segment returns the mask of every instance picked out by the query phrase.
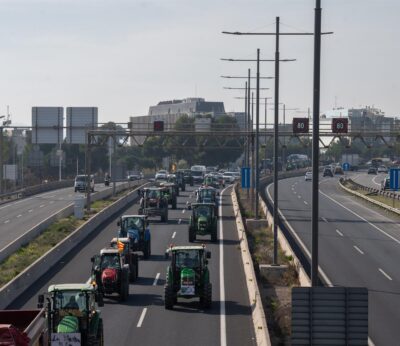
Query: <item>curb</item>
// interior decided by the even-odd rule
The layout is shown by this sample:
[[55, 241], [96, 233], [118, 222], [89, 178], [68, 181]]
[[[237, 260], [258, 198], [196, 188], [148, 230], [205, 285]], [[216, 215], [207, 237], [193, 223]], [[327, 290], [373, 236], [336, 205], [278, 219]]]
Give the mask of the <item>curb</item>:
[[235, 190], [233, 187], [231, 195], [236, 221], [237, 230], [239, 238], [242, 258], [248, 291], [250, 304], [251, 304], [253, 324], [256, 337], [257, 345], [262, 346], [271, 346], [271, 342], [267, 325], [265, 315], [254, 269], [254, 267], [248, 245], [247, 238]]
[[385, 209], [394, 213], [398, 215], [400, 215], [400, 210], [396, 208], [391, 207], [384, 203], [377, 201], [362, 194], [358, 192], [352, 190], [346, 187], [342, 184], [342, 181], [339, 181], [339, 186], [344, 190], [351, 194], [352, 194], [369, 202], [375, 205]]
[[[28, 230], [10, 243], [3, 247], [0, 251], [0, 262], [4, 260], [15, 252], [21, 247], [27, 244], [39, 235], [48, 227], [53, 223], [58, 220], [62, 218], [67, 217], [73, 214], [74, 210], [74, 203], [70, 203], [70, 204], [63, 208], [57, 211]], [[112, 187], [104, 190], [93, 195], [92, 202], [106, 198], [112, 195]], [[122, 183], [115, 188], [117, 193], [125, 189], [130, 187], [129, 183]]]
[[47, 252], [0, 289], [0, 309], [4, 309], [28, 289], [34, 282], [48, 271], [66, 255], [97, 229], [105, 221], [117, 213], [129, 203], [139, 198], [137, 191], [142, 185], [136, 188], [132, 191], [95, 215], [55, 246]]

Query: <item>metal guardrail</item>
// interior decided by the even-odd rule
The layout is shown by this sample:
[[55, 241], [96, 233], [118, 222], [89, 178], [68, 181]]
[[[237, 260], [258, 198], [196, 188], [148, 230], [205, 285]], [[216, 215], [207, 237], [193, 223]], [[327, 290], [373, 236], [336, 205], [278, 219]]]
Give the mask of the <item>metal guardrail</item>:
[[354, 181], [350, 178], [341, 178], [339, 182], [343, 183], [347, 181], [349, 182], [358, 189], [360, 189], [364, 191], [367, 191], [371, 193], [383, 196], [400, 200], [400, 194], [395, 193], [391, 191], [387, 191], [382, 189], [378, 189], [362, 185]]

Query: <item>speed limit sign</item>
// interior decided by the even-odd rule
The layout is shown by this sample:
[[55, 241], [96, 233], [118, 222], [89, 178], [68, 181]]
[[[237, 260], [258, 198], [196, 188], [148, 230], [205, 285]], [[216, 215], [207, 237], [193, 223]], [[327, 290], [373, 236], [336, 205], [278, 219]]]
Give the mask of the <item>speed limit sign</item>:
[[293, 133], [308, 133], [309, 131], [309, 119], [307, 118], [293, 118]]
[[332, 132], [335, 133], [348, 133], [348, 119], [346, 118], [333, 118], [332, 121]]

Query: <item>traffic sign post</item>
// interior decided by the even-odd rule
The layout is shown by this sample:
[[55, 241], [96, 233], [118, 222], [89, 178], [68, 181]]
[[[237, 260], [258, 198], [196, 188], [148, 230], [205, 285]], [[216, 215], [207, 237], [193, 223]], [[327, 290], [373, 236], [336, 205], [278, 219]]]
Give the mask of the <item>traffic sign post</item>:
[[343, 163], [342, 166], [344, 172], [346, 172], [350, 170], [350, 164], [346, 162], [347, 163]]
[[249, 189], [250, 187], [251, 170], [250, 167], [243, 167], [241, 171], [241, 185], [242, 189]]
[[[400, 168], [390, 168], [390, 182], [389, 180], [390, 185], [390, 189], [393, 191], [398, 191], [399, 189], [399, 182]], [[395, 196], [393, 193], [393, 207], [395, 207]]]

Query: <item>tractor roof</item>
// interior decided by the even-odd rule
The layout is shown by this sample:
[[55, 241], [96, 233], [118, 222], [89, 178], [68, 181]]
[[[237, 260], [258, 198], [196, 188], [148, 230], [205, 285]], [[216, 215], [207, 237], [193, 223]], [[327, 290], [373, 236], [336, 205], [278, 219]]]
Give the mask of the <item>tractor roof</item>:
[[57, 291], [79, 291], [77, 290], [84, 291], [94, 291], [94, 287], [90, 284], [84, 283], [76, 283], [74, 284], [58, 284], [49, 286], [48, 291], [49, 293]]
[[129, 238], [125, 237], [123, 238], [119, 237], [121, 238], [114, 237], [116, 238], [112, 238], [111, 243], [117, 243], [119, 241], [123, 243], [128, 243], [130, 242]]
[[100, 250], [100, 253], [101, 255], [106, 254], [119, 254], [119, 253], [118, 249], [114, 248], [104, 248]]
[[205, 246], [198, 245], [196, 246], [173, 246], [167, 249], [167, 251], [172, 251], [195, 250], [205, 250]]
[[192, 210], [194, 207], [207, 206], [215, 208], [213, 207], [215, 207], [215, 203], [191, 203]]
[[147, 217], [147, 215], [125, 215], [121, 216], [122, 219], [131, 218], [139, 218], [146, 219]]

